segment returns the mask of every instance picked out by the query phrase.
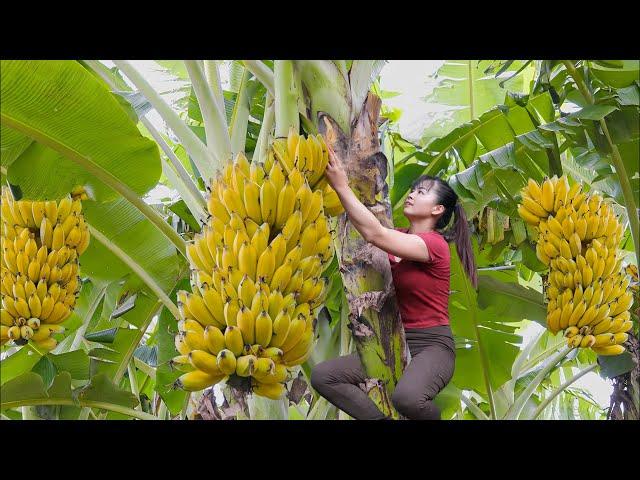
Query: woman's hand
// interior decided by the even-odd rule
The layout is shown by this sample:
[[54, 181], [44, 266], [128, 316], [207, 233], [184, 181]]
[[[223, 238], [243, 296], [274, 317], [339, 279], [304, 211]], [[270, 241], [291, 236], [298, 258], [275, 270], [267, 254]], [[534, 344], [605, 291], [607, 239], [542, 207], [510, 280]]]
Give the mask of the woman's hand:
[[341, 189], [348, 188], [348, 179], [341, 161], [329, 145], [327, 145], [329, 156], [329, 160], [325, 172], [328, 183], [332, 186], [333, 189], [337, 191]]

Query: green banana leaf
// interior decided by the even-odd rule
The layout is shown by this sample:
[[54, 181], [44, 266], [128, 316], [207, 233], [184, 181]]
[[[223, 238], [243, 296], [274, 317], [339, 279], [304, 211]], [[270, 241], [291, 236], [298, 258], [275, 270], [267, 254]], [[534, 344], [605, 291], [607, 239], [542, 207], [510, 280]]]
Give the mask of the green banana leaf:
[[478, 296], [465, 274], [454, 246], [451, 245], [451, 290], [449, 310], [453, 334], [465, 340], [465, 346], [457, 349], [456, 367], [452, 382], [459, 390], [473, 390], [484, 396], [487, 396], [487, 384], [494, 390], [510, 379], [511, 367], [519, 351], [521, 337], [515, 334], [516, 327], [508, 324], [522, 319], [499, 314], [492, 304], [483, 310], [478, 303]]
[[[422, 134], [420, 143], [424, 145], [428, 143], [433, 139], [445, 135], [462, 124], [473, 120], [499, 103], [504, 97], [507, 89], [513, 92], [524, 92], [528, 87], [527, 78], [532, 76], [533, 64], [525, 68], [525, 72], [500, 85], [502, 79], [496, 78], [494, 73], [487, 71], [492, 65], [492, 61], [482, 60], [447, 60], [433, 76], [439, 81], [437, 85], [433, 90], [424, 100], [428, 103], [451, 107], [431, 114], [429, 125]], [[502, 71], [500, 75], [511, 76], [524, 65], [524, 61], [509, 61], [504, 64], [508, 67]]]
[[[498, 197], [498, 180], [507, 191], [514, 192], [516, 187], [525, 183], [524, 175], [540, 180], [548, 170], [548, 156], [545, 150], [550, 148], [549, 140], [541, 134], [533, 135], [540, 118], [551, 121], [553, 106], [548, 91], [535, 96], [519, 98], [518, 103], [508, 96], [505, 100], [505, 104], [487, 111], [477, 118], [454, 129], [444, 136], [433, 140], [423, 149], [422, 155], [414, 157], [422, 163], [409, 163], [396, 169], [394, 184], [391, 194], [391, 201], [394, 211], [394, 220], [402, 208], [404, 199], [413, 180], [421, 174], [438, 175], [453, 159], [459, 159], [463, 169], [448, 179], [456, 191], [464, 200], [465, 209], [470, 217], [480, 211], [489, 202]], [[524, 145], [537, 146], [527, 149]]]
[[620, 68], [613, 68], [600, 64], [595, 63], [590, 66], [590, 70], [596, 78], [609, 87], [620, 88], [627, 87], [640, 80], [640, 60], [622, 60]]
[[[108, 241], [121, 249], [142, 269], [150, 275], [155, 283], [164, 291], [169, 291], [179, 275], [179, 270], [184, 263], [184, 259], [176, 254], [176, 248], [132, 205], [122, 198], [112, 202], [104, 203], [89, 201], [83, 201], [83, 212], [88, 223], [106, 237]], [[140, 287], [143, 283], [131, 271], [131, 265], [115, 255], [109, 248], [96, 238], [92, 237], [89, 246], [80, 259], [82, 274], [102, 281], [113, 281], [130, 274], [137, 279], [129, 286], [134, 289]]]
[[[78, 185], [86, 185], [95, 200], [104, 201], [116, 199], [117, 193], [68, 157], [72, 154], [80, 157], [94, 168], [107, 172], [138, 194], [144, 194], [156, 184], [160, 176], [161, 166], [157, 145], [141, 135], [126, 111], [102, 83], [76, 61], [15, 61], [3, 60], [1, 66], [1, 121], [3, 128], [8, 128], [23, 136], [21, 141], [17, 135], [2, 136], [2, 164], [12, 162], [8, 168], [8, 178], [11, 183], [20, 187], [23, 197], [32, 199], [59, 198]], [[24, 136], [35, 140], [15, 158], [11, 158], [27, 141]]]
[[81, 406], [101, 408], [122, 413], [129, 416], [144, 419], [156, 419], [151, 415], [133, 410], [138, 404], [138, 400], [129, 392], [119, 389], [103, 375], [99, 375], [93, 378], [89, 384], [74, 389], [71, 384], [72, 379], [68, 372], [62, 372], [53, 379], [50, 388], [46, 387], [42, 377], [36, 373], [28, 372], [6, 383], [0, 391], [0, 410], [32, 405], [50, 405]]

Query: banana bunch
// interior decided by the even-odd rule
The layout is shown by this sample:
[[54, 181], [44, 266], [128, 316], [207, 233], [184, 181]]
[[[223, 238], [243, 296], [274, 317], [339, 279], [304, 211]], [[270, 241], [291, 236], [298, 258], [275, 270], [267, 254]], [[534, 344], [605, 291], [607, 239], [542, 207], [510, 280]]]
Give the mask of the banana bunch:
[[265, 163], [266, 170], [270, 170], [274, 159], [280, 162], [287, 176], [302, 174], [313, 192], [318, 190], [322, 192], [324, 209], [324, 213], [329, 216], [336, 216], [341, 214], [344, 210], [338, 196], [324, 176], [324, 172], [329, 159], [327, 147], [322, 135], [310, 135], [306, 137], [297, 133], [292, 127], [287, 138], [275, 139], [272, 146], [274, 156], [270, 155]]
[[580, 183], [569, 186], [567, 176], [548, 178], [540, 185], [530, 178], [522, 193], [522, 202], [517, 209], [523, 220], [537, 230], [538, 234], [536, 249], [537, 255], [541, 262], [550, 267], [546, 288], [547, 310], [547, 325], [552, 334], [562, 330], [570, 347], [590, 348], [600, 355], [618, 355], [625, 351], [623, 344], [627, 339], [627, 331], [633, 327], [629, 310], [633, 302], [632, 292], [629, 288], [631, 279], [622, 267], [623, 259], [618, 249], [624, 230], [610, 205], [598, 194], [585, 194]]
[[60, 324], [71, 315], [81, 285], [78, 275], [78, 258], [87, 248], [90, 238], [88, 228], [83, 218], [81, 200], [84, 190], [76, 192], [76, 196], [68, 196], [58, 201], [15, 201], [9, 189], [2, 188], [1, 201], [1, 211], [2, 215], [0, 245], [1, 341], [2, 346], [10, 340], [19, 345], [24, 345], [30, 340], [41, 349], [48, 351], [54, 349], [58, 341], [50, 335], [63, 332], [64, 328]]
[[[247, 378], [254, 393], [272, 399], [280, 398], [286, 392], [284, 384], [288, 376], [287, 368], [303, 363], [311, 353], [314, 336], [315, 311], [323, 302], [328, 287], [321, 275], [334, 254], [331, 234], [324, 213], [324, 195], [322, 190], [311, 191], [308, 181], [310, 177], [294, 166], [285, 172], [271, 149], [266, 163], [251, 163], [240, 153], [234, 162], [228, 162], [211, 185], [208, 207], [211, 217], [208, 223], [187, 247], [187, 254], [192, 268], [190, 292], [178, 292], [178, 307], [182, 316], [175, 342], [179, 355], [171, 360], [171, 366], [185, 373], [176, 381], [175, 387], [191, 391], [201, 390], [218, 382], [231, 375]], [[297, 147], [294, 152], [307, 151]], [[312, 166], [311, 160], [302, 165]], [[318, 144], [309, 142], [315, 149]]]

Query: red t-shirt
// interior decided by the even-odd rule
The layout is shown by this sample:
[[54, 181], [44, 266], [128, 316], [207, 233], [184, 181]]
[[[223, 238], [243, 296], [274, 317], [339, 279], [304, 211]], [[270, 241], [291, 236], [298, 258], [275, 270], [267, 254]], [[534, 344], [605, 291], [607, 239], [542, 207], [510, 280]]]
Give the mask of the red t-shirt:
[[[440, 233], [433, 231], [429, 232], [416, 233], [426, 244], [430, 258], [427, 262], [412, 261], [404, 259], [397, 263], [393, 255], [388, 254], [391, 266], [392, 275], [402, 320], [405, 328], [425, 328], [449, 324], [448, 308], [450, 284], [450, 252], [448, 243]], [[399, 227], [397, 230], [406, 233], [408, 229]]]

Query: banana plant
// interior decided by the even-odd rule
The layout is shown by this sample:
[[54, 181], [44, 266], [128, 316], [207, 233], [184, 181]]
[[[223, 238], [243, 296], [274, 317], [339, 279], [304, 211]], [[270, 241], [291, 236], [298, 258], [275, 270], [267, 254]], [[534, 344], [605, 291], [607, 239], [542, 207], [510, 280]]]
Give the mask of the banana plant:
[[[297, 129], [300, 122], [308, 133], [321, 132], [329, 145], [341, 155], [352, 180], [352, 187], [385, 225], [391, 225], [386, 190], [374, 191], [374, 185], [385, 184], [387, 162], [379, 152], [377, 122], [381, 107], [380, 100], [369, 92], [372, 83], [384, 63], [377, 61], [354, 61], [348, 66], [346, 61], [276, 61], [274, 65], [276, 136], [285, 136], [291, 126]], [[344, 213], [338, 220], [336, 242], [343, 285], [347, 292], [350, 319], [356, 347], [366, 372], [375, 386], [367, 393], [386, 415], [398, 416], [390, 401], [391, 395], [406, 363], [404, 332], [400, 322], [395, 296], [389, 295], [390, 270], [383, 261], [377, 262], [373, 258], [384, 256], [382, 251], [370, 251], [366, 257], [371, 259], [362, 264], [363, 256], [358, 254], [366, 244], [359, 234], [347, 221]], [[375, 158], [375, 167], [361, 168], [370, 160]], [[369, 173], [358, 176], [354, 172]]]

